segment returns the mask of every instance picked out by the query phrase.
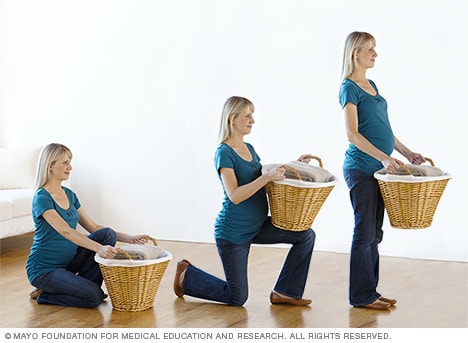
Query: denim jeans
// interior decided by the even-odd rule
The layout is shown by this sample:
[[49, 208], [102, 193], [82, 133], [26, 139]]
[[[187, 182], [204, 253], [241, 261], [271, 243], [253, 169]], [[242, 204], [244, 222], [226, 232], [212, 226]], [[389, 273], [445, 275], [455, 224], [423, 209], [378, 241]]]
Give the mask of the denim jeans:
[[350, 269], [350, 277], [349, 296], [350, 304], [356, 306], [362, 306], [373, 302], [381, 296], [377, 291], [379, 276], [379, 258], [378, 245], [382, 240], [383, 236], [383, 232], [382, 228], [385, 209], [377, 181], [373, 176], [358, 170], [344, 169], [344, 176], [350, 192], [350, 197], [354, 212], [354, 230], [351, 250]]
[[296, 232], [279, 229], [270, 222], [272, 218], [268, 217], [258, 234], [252, 240], [242, 244], [235, 244], [222, 239], [217, 239], [218, 252], [223, 265], [226, 281], [212, 275], [192, 265], [187, 266], [182, 286], [183, 290], [186, 295], [236, 306], [241, 306], [248, 300], [248, 260], [251, 244], [264, 244], [287, 243], [292, 244], [274, 288], [276, 292], [295, 298], [302, 298], [307, 278], [315, 240], [315, 232], [311, 229]]
[[[101, 288], [103, 279], [98, 265], [94, 259], [94, 252], [79, 246], [76, 253], [72, 260], [66, 268], [59, 268], [50, 272], [40, 275], [34, 281], [32, 285], [43, 291], [36, 300], [40, 304], [52, 304], [57, 305], [90, 308], [98, 306], [104, 298], [104, 293]], [[103, 228], [92, 233], [87, 237], [103, 245], [115, 245], [117, 236], [115, 232], [109, 228]]]

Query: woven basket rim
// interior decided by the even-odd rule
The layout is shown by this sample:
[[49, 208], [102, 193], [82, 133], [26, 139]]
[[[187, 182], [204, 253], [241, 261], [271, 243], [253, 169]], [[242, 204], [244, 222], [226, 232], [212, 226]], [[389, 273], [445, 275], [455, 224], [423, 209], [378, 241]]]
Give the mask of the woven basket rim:
[[150, 265], [160, 263], [167, 261], [172, 260], [173, 257], [171, 253], [163, 249], [163, 254], [160, 258], [156, 259], [142, 260], [127, 260], [109, 259], [105, 259], [96, 254], [94, 258], [96, 262], [105, 266], [114, 267], [138, 267]]
[[326, 182], [312, 182], [299, 180], [291, 179], [286, 179], [279, 181], [273, 181], [273, 183], [278, 184], [286, 185], [299, 188], [319, 188], [330, 187], [336, 185], [337, 181], [337, 179], [333, 176], [332, 176], [330, 181]]
[[[300, 188], [321, 188], [333, 186], [337, 184], [337, 178], [332, 173], [329, 181], [325, 182], [313, 182], [294, 179], [284, 179], [280, 181], [272, 181], [272, 183], [290, 186]], [[265, 164], [267, 165], [262, 166], [262, 174], [264, 174], [272, 168], [278, 167], [282, 165], [282, 164], [277, 163]]]
[[387, 174], [381, 174], [375, 171], [374, 176], [377, 180], [388, 182], [392, 182], [415, 183], [430, 182], [449, 179], [453, 176], [445, 171], [441, 176], [433, 176], [429, 177], [425, 176], [401, 175]]

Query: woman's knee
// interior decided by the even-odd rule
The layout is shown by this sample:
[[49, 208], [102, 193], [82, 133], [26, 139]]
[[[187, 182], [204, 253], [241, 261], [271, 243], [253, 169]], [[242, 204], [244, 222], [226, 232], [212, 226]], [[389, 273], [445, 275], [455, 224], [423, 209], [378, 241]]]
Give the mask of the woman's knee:
[[101, 288], [98, 286], [93, 288], [95, 289], [90, 289], [83, 299], [83, 307], [92, 308], [94, 308], [101, 304], [105, 297], [104, 293]]
[[242, 294], [232, 295], [230, 297], [229, 301], [229, 305], [234, 306], [239, 306], [237, 307], [243, 306], [246, 302], [248, 298], [248, 292], [243, 292]]
[[303, 236], [301, 240], [303, 243], [308, 244], [313, 246], [315, 242], [316, 236], [315, 232], [311, 227], [310, 229], [303, 231], [302, 230]]
[[110, 245], [114, 246], [116, 244], [117, 240], [117, 235], [115, 231], [111, 228], [107, 227], [106, 228], [102, 228], [96, 231], [90, 235], [90, 238], [104, 245]]
[[243, 285], [239, 284], [239, 285], [232, 287], [232, 284], [230, 287], [228, 286], [229, 293], [228, 296], [228, 304], [232, 306], [243, 306], [246, 302], [248, 298], [249, 294], [249, 291], [247, 283]]

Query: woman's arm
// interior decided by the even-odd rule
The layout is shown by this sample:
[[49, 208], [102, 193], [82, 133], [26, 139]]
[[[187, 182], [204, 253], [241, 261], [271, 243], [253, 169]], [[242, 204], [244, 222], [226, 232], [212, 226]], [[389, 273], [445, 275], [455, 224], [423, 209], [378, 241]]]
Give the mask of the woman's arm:
[[[81, 226], [91, 233], [99, 229], [103, 228], [103, 226], [94, 222], [81, 206], [78, 210], [80, 217], [79, 222]], [[143, 244], [147, 242], [149, 237], [148, 235], [131, 235], [124, 233], [120, 232], [116, 232], [118, 241], [127, 243], [132, 244]]]
[[84, 229], [90, 233], [92, 233], [104, 227], [104, 226], [98, 224], [93, 221], [88, 214], [84, 211], [83, 207], [81, 207], [76, 211], [78, 211], [79, 217], [79, 223]]
[[75, 230], [69, 227], [69, 226], [60, 216], [56, 211], [51, 209], [46, 211], [42, 214], [43, 218], [60, 234], [65, 238], [69, 240], [79, 246], [98, 253], [102, 258], [113, 258], [118, 250], [111, 246], [104, 246], [90, 239], [86, 236]]
[[399, 169], [402, 162], [396, 159], [389, 156], [377, 148], [364, 137], [358, 130], [358, 120], [357, 107], [352, 103], [347, 103], [344, 108], [345, 118], [345, 126], [347, 137], [349, 142], [353, 144], [362, 151], [366, 153], [381, 162], [385, 168], [389, 172], [393, 172]]
[[425, 162], [427, 160], [421, 154], [413, 152], [408, 148], [399, 140], [395, 137], [395, 149], [401, 154], [407, 158], [410, 163], [419, 165]]
[[277, 181], [282, 180], [286, 177], [284, 175], [285, 171], [284, 167], [281, 166], [266, 174], [263, 174], [253, 181], [247, 184], [238, 187], [237, 179], [235, 175], [234, 170], [230, 168], [220, 168], [220, 173], [223, 184], [227, 194], [229, 198], [234, 204], [238, 204], [254, 195], [258, 190], [265, 186], [268, 182], [273, 181]]

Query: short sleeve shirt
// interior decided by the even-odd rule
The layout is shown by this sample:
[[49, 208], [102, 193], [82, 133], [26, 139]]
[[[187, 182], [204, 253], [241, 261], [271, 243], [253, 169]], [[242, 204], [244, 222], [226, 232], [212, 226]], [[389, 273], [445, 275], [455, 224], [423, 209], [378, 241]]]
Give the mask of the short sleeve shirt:
[[[265, 188], [262, 188], [249, 198], [238, 204], [234, 204], [229, 198], [223, 186], [224, 192], [224, 198], [221, 210], [215, 222], [215, 238], [221, 238], [236, 244], [244, 243], [257, 235], [266, 219], [268, 214], [268, 206]], [[253, 158], [252, 161], [247, 161], [242, 158], [227, 144], [220, 144], [216, 150], [214, 159], [216, 170], [221, 181], [221, 177], [219, 172], [221, 168], [229, 168], [233, 169], [239, 186], [250, 183], [260, 176], [262, 167], [260, 162], [260, 158], [250, 144], [246, 143], [249, 150]]]
[[[386, 100], [380, 95], [376, 86], [370, 79], [369, 81], [377, 93], [375, 96], [368, 93], [353, 81], [347, 78], [341, 85], [339, 96], [339, 101], [342, 108], [348, 103], [356, 104], [358, 117], [358, 131], [372, 144], [378, 149], [389, 155], [393, 152], [395, 145], [395, 140], [389, 120], [388, 116]], [[351, 142], [345, 154], [343, 169], [357, 169], [372, 175], [376, 171], [383, 167], [381, 162], [360, 150]]]
[[29, 281], [32, 283], [35, 278], [40, 275], [54, 270], [60, 268], [66, 268], [75, 255], [78, 246], [65, 238], [52, 227], [43, 217], [43, 213], [49, 210], [56, 210], [59, 215], [66, 221], [70, 228], [76, 229], [79, 219], [79, 215], [78, 210], [81, 205], [75, 193], [66, 187], [61, 187], [65, 190], [69, 203], [69, 209], [64, 209], [57, 204], [49, 193], [44, 188], [40, 188], [34, 195], [32, 206], [32, 214], [35, 227], [34, 239], [30, 251], [26, 266], [26, 270]]

